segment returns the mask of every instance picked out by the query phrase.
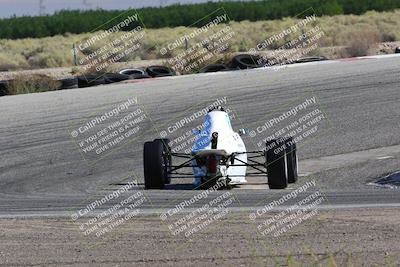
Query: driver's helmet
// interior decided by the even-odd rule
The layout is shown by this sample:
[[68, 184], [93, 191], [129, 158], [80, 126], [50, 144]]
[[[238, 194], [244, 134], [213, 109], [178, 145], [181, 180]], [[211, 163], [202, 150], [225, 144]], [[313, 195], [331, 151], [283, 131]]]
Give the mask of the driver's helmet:
[[216, 107], [211, 107], [208, 112], [215, 111], [216, 110], [221, 111], [225, 111], [225, 109], [221, 106], [214, 106]]

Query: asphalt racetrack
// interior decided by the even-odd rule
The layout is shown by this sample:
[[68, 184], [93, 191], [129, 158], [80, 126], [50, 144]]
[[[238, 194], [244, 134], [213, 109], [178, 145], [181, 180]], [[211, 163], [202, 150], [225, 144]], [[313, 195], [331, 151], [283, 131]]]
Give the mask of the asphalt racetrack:
[[[51, 216], [68, 215], [77, 209], [135, 179], [140, 183], [134, 190], [143, 190], [142, 150], [144, 141], [160, 138], [160, 131], [166, 133], [168, 138], [174, 139], [191, 129], [201, 118], [180, 126], [178, 122], [217, 101], [221, 101], [234, 113], [233, 129], [244, 128], [255, 130], [269, 119], [302, 103], [308, 99], [315, 99], [318, 107], [326, 115], [316, 133], [298, 144], [300, 181], [285, 190], [272, 191], [267, 189], [265, 177], [249, 179], [249, 185], [231, 189], [237, 200], [231, 206], [232, 210], [250, 209], [261, 206], [288, 193], [310, 181], [315, 181], [315, 186], [309, 192], [318, 190], [327, 197], [324, 208], [397, 206], [400, 202], [400, 197], [396, 189], [380, 188], [367, 184], [375, 179], [400, 169], [400, 93], [399, 56], [301, 64], [275, 69], [261, 69], [163, 78], [131, 83], [109, 85], [89, 88], [4, 97], [0, 98], [0, 208], [0, 215], [4, 217], [23, 216]], [[128, 100], [136, 101], [133, 111], [139, 108], [146, 117], [137, 131], [100, 155], [83, 153], [78, 143], [82, 141], [72, 137], [71, 133], [94, 118]], [[144, 191], [148, 200], [143, 207], [145, 213], [160, 212], [200, 192], [191, 188], [191, 179], [174, 180], [164, 191]], [[248, 148], [257, 148], [257, 143], [268, 134], [266, 130], [255, 137], [245, 136], [244, 140]], [[178, 123], [176, 132], [167, 130]], [[225, 190], [211, 193], [220, 196]], [[201, 201], [192, 207], [201, 206]]]

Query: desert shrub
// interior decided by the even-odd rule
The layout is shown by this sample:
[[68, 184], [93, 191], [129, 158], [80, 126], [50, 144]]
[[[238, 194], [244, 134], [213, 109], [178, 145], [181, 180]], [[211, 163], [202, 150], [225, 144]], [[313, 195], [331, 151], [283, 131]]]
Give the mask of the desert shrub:
[[351, 36], [349, 36], [349, 40], [347, 49], [346, 50], [349, 56], [353, 57], [358, 56], [364, 56], [368, 55], [368, 51], [375, 45], [380, 41], [380, 35], [378, 31], [375, 29], [366, 28], [357, 30], [351, 32]]
[[39, 53], [41, 54], [34, 55], [30, 57], [29, 56], [28, 63], [29, 65], [34, 68], [49, 68], [63, 66], [63, 58], [59, 55], [55, 53]]
[[34, 74], [30, 75], [22, 75], [16, 76], [13, 80], [9, 82], [8, 87], [9, 94], [15, 95], [18, 94], [22, 94], [39, 92], [52, 91], [57, 90], [61, 87], [61, 83], [59, 81], [55, 80], [50, 77], [46, 75], [38, 74]]
[[28, 63], [27, 62], [23, 56], [19, 54], [13, 54], [5, 52], [0, 52], [0, 71], [6, 71], [15, 70], [20, 68], [24, 68], [28, 67]]
[[387, 32], [383, 32], [382, 34], [381, 32], [381, 38], [380, 38], [382, 42], [391, 42], [396, 41], [396, 37], [394, 33]]
[[[10, 70], [31, 68], [64, 67], [73, 66], [73, 57], [71, 52], [72, 44], [76, 45], [92, 36], [95, 33], [89, 34], [85, 33], [80, 35], [73, 34], [35, 39], [4, 40], [0, 39], [0, 70]], [[363, 31], [368, 28], [379, 32], [381, 41], [400, 41], [400, 20], [396, 19], [400, 16], [400, 9], [392, 12], [380, 12], [370, 11], [360, 16], [350, 15], [322, 16], [317, 19], [316, 24], [320, 26], [325, 35], [319, 42], [320, 47], [341, 46], [353, 46], [357, 50], [357, 40], [350, 44], [353, 39], [353, 32]], [[280, 20], [272, 20], [252, 22], [253, 21], [230, 22], [229, 25], [235, 34], [230, 41], [229, 52], [245, 52], [254, 47], [261, 42], [289, 27], [298, 21], [294, 18], [285, 18]], [[173, 57], [183, 52], [185, 48], [183, 44], [164, 55], [160, 54], [160, 49], [175, 41], [183, 35], [191, 32], [195, 28], [181, 27], [174, 28], [147, 29], [145, 37], [141, 41], [141, 47], [136, 51], [123, 58], [123, 61], [168, 58]], [[93, 45], [94, 49], [101, 47], [118, 37], [120, 33], [115, 33]], [[285, 40], [281, 40], [270, 45], [269, 49], [277, 48], [284, 44]], [[189, 41], [190, 46], [201, 40], [201, 38], [195, 38]], [[227, 25], [217, 25], [213, 31], [217, 31]], [[78, 61], [86, 56], [81, 52], [78, 55]], [[291, 34], [286, 41], [296, 38], [295, 34]], [[353, 54], [365, 54], [357, 51]], [[367, 48], [363, 47], [364, 53]]]

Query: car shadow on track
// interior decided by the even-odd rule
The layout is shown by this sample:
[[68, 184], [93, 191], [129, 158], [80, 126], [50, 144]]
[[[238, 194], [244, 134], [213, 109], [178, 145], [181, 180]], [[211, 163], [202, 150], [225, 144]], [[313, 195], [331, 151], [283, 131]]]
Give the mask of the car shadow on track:
[[[181, 183], [179, 184], [166, 184], [164, 190], [193, 190], [197, 188], [191, 183]], [[111, 183], [110, 186], [123, 186], [128, 185], [128, 183]], [[136, 189], [144, 190], [144, 183], [138, 183], [138, 188]]]

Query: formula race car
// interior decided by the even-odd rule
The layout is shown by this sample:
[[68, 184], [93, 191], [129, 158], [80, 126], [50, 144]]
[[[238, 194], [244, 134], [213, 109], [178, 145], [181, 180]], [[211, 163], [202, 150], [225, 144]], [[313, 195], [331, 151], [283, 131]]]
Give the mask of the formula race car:
[[[246, 177], [253, 176], [263, 176], [268, 179], [269, 189], [285, 189], [289, 183], [295, 183], [298, 177], [297, 166], [296, 145], [292, 137], [290, 137], [267, 141], [265, 149], [260, 151], [247, 151], [241, 136], [246, 132], [242, 128], [238, 133], [233, 131], [228, 113], [221, 106], [210, 109], [205, 118], [202, 129], [196, 133], [196, 138], [190, 154], [172, 152], [168, 139], [158, 139], [144, 143], [144, 180], [146, 189], [163, 189], [165, 185], [170, 183], [172, 178], [194, 178], [194, 185], [198, 188], [208, 188], [218, 183], [230, 186], [243, 184], [247, 182]], [[172, 158], [182, 158], [184, 162], [173, 166]], [[193, 169], [191, 173], [181, 171], [189, 168]], [[248, 166], [253, 172], [246, 172]]]

